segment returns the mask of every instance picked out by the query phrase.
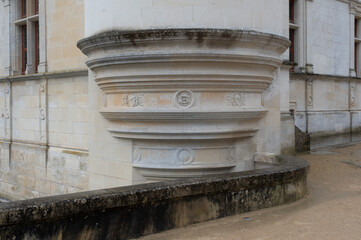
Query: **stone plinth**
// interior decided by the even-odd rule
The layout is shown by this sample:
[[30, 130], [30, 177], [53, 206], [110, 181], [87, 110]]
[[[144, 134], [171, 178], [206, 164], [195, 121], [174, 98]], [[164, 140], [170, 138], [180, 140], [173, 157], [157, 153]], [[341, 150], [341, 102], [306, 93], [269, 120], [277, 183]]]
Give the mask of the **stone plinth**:
[[[263, 93], [269, 86], [273, 80], [275, 72], [282, 63], [280, 56], [289, 46], [289, 40], [275, 35], [251, 31], [212, 29], [164, 29], [159, 30], [115, 31], [102, 33], [79, 41], [78, 46], [88, 57], [87, 65], [94, 72], [95, 80], [104, 93], [104, 107], [98, 111], [110, 122], [108, 130], [114, 137], [132, 140], [132, 159], [133, 167], [138, 168], [143, 176], [152, 179], [175, 178], [227, 172], [244, 160], [244, 154], [235, 146], [238, 141], [252, 142], [252, 138], [260, 128], [259, 121], [268, 111], [263, 106]], [[246, 169], [244, 162], [241, 168]]]

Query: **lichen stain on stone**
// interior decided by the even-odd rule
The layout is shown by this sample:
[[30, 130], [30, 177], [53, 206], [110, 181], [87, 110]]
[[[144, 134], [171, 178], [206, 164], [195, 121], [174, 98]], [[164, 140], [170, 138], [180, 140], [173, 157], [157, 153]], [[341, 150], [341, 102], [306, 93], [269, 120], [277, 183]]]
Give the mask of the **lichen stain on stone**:
[[212, 219], [218, 218], [218, 214], [219, 206], [210, 201], [205, 197], [201, 197], [203, 198], [184, 201], [178, 202], [176, 206], [174, 207], [174, 211], [173, 220], [176, 227], [183, 227], [193, 223], [202, 222]]
[[221, 37], [230, 39], [231, 37], [232, 39], [232, 32], [230, 31], [225, 30], [227, 31], [222, 32]]
[[77, 239], [81, 240], [85, 240], [96, 239], [95, 236], [94, 230], [88, 227], [86, 227], [79, 235]]
[[71, 154], [71, 155], [84, 156], [88, 156], [88, 153], [76, 151], [64, 150], [62, 150], [62, 153]]
[[194, 36], [194, 32], [188, 31], [183, 34], [189, 39], [187, 40], [192, 40]]
[[136, 34], [130, 34], [132, 33], [128, 34], [125, 34], [124, 37], [126, 39], [130, 41], [128, 42], [131, 42], [134, 47], [136, 45], [135, 41], [136, 37]]
[[148, 31], [136, 33], [127, 33], [122, 36], [129, 41], [133, 46], [136, 46], [136, 40], [144, 40], [148, 38], [151, 39], [160, 39], [162, 40], [170, 38], [175, 37], [178, 35], [177, 31], [173, 30], [167, 30], [163, 31], [157, 30], [151, 30], [153, 31]]
[[207, 33], [205, 32], [197, 32], [197, 43], [201, 44], [204, 40], [205, 37], [207, 37]]

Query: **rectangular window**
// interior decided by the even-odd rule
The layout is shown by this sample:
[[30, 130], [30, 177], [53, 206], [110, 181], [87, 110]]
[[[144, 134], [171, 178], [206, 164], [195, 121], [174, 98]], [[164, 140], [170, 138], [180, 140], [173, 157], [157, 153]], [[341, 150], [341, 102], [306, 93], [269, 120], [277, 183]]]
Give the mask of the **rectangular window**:
[[27, 15], [27, 11], [26, 4], [27, 4], [26, 0], [21, 0], [21, 18], [25, 18]]
[[295, 30], [293, 29], [289, 29], [289, 38], [291, 42], [291, 44], [289, 50], [289, 60], [290, 62], [294, 62], [295, 61], [294, 48], [294, 40]]
[[15, 31], [15, 41], [16, 47], [12, 51], [16, 61], [14, 69], [14, 73], [21, 74], [31, 74], [38, 73], [40, 68], [40, 71], [44, 71], [43, 68], [39, 67], [44, 51], [43, 49], [40, 50], [41, 39], [44, 39], [43, 32], [41, 29], [43, 25], [40, 20], [44, 13], [39, 8], [39, 0], [17, 0], [13, 2], [15, 2], [17, 11], [15, 15], [19, 18], [14, 22], [16, 31]]
[[360, 66], [358, 66], [360, 59], [359, 50], [361, 42], [359, 38], [358, 27], [359, 29], [359, 23], [360, 19], [359, 18], [355, 18], [354, 25], [354, 70], [356, 74], [357, 77], [360, 77], [360, 73], [357, 71], [361, 71]]
[[357, 32], [358, 26], [358, 19], [355, 18], [355, 22], [354, 27], [355, 25], [354, 32], [354, 37], [357, 38], [358, 38], [358, 30]]
[[35, 25], [35, 69], [36, 73], [38, 73], [39, 59], [39, 22], [36, 22]]
[[38, 0], [34, 0], [34, 13], [37, 14], [39, 13], [39, 4]]
[[356, 42], [354, 45], [354, 64], [355, 72], [357, 73], [358, 68], [357, 67], [357, 61], [358, 63], [357, 54], [358, 45]]
[[294, 23], [294, 4], [295, 6], [294, 0], [289, 0], [289, 22]]
[[26, 70], [27, 60], [27, 26], [25, 25], [26, 26], [22, 26], [21, 29], [22, 46], [22, 74], [25, 74]]

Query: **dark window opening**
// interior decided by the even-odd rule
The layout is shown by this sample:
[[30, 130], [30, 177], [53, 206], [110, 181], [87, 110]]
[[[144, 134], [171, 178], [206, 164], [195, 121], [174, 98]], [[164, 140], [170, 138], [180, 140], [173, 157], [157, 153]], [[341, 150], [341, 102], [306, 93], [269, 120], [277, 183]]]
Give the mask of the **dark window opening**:
[[294, 23], [294, 7], [295, 3], [294, 5], [294, 0], [289, 0], [289, 21], [292, 23]]
[[27, 60], [27, 27], [26, 25], [21, 27], [22, 46], [22, 74], [25, 74], [26, 70]]
[[294, 62], [295, 58], [294, 49], [294, 39], [295, 31], [294, 29], [290, 29], [289, 32], [289, 38], [291, 42], [291, 44], [289, 50], [289, 60], [292, 62]]
[[27, 14], [25, 13], [27, 12], [26, 5], [26, 0], [21, 0], [21, 17], [24, 18], [25, 18]]
[[34, 13], [37, 14], [39, 13], [39, 4], [38, 0], [34, 0], [34, 6], [35, 10], [34, 8]]
[[354, 23], [355, 27], [354, 32], [355, 33], [354, 37], [357, 38], [358, 38], [358, 21], [355, 17], [355, 25]]
[[38, 72], [39, 58], [39, 22], [36, 22], [35, 25], [35, 69], [36, 73]]
[[354, 51], [354, 65], [355, 71], [357, 74], [357, 65], [358, 61], [357, 56], [358, 45], [356, 42], [354, 48], [355, 48]]

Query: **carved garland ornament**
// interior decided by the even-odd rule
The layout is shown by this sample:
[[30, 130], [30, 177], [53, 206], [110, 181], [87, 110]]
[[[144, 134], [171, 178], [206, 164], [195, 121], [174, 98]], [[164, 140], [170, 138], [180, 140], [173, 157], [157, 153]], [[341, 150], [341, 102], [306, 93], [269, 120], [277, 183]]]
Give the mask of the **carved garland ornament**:
[[138, 95], [130, 94], [125, 97], [123, 97], [123, 103], [128, 106], [131, 107], [137, 107], [144, 106], [144, 96], [142, 95]]
[[238, 92], [235, 93], [227, 94], [226, 99], [228, 105], [237, 107], [244, 106], [245, 104], [246, 99], [245, 94]]

